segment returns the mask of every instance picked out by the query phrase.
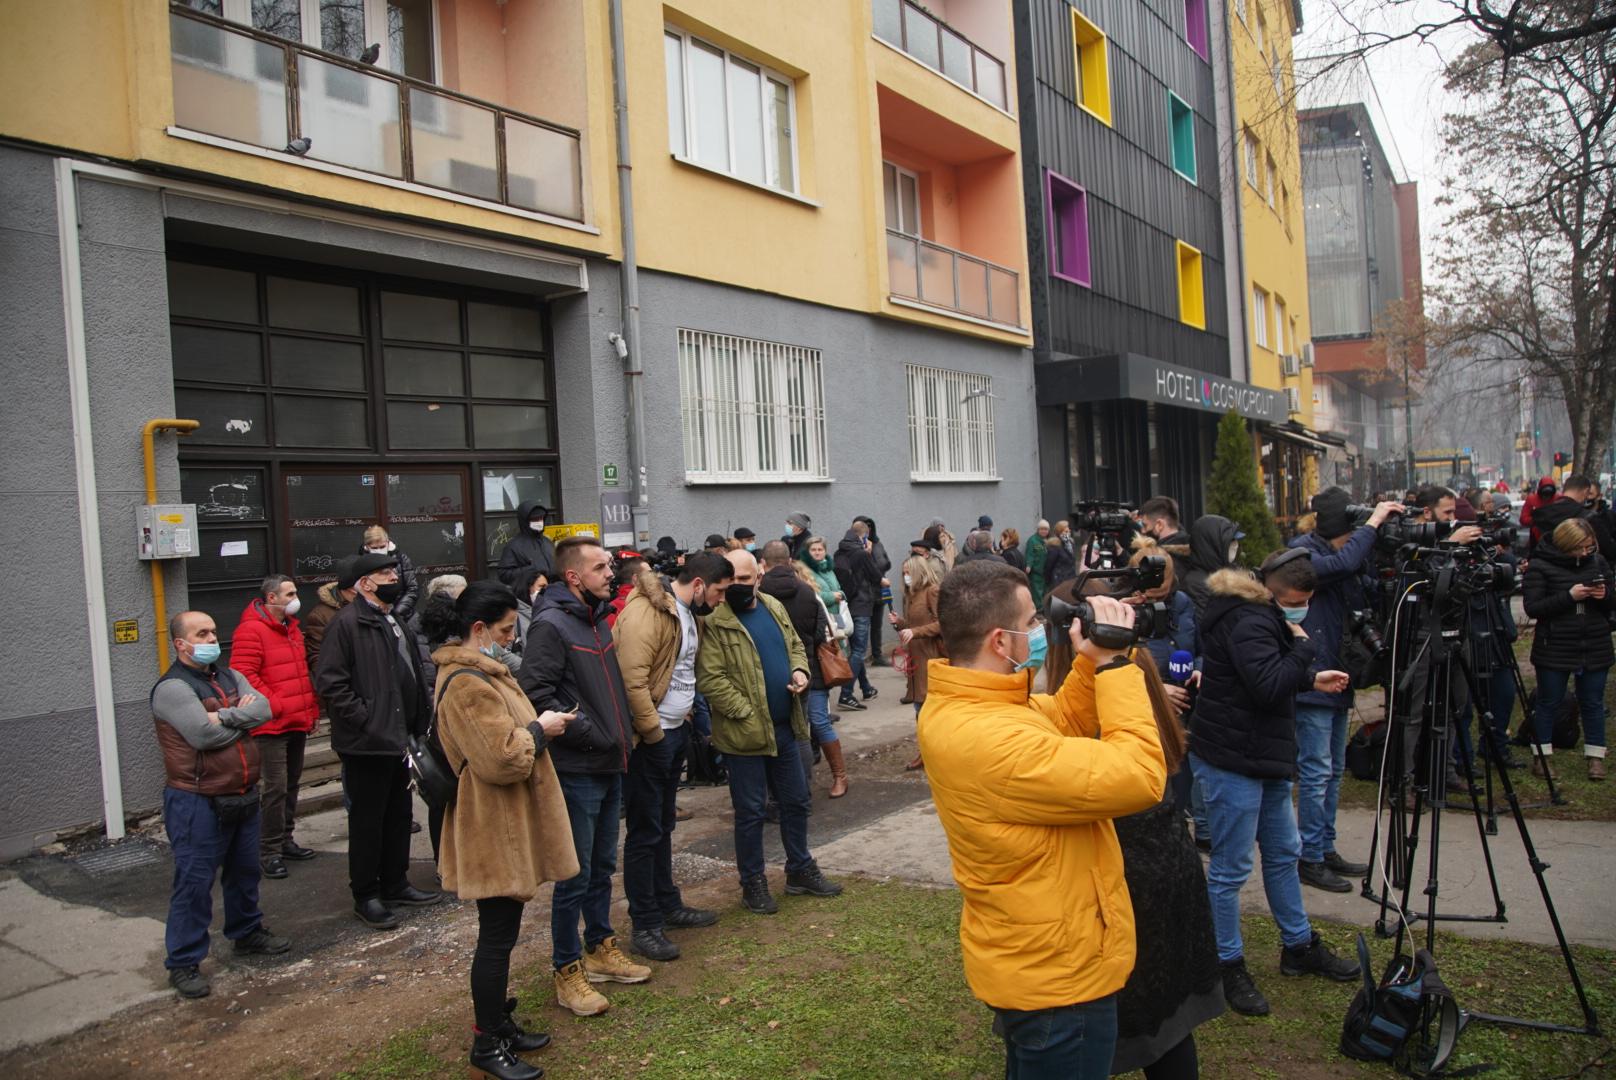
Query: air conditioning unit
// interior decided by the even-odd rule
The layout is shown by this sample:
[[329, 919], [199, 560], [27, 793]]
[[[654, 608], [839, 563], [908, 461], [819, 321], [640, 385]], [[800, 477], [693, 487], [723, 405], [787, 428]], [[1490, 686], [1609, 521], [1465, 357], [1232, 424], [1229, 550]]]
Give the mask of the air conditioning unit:
[[1313, 368], [1315, 363], [1314, 345], [1310, 342], [1302, 344], [1300, 356], [1300, 364], [1302, 367]]
[[1282, 354], [1281, 358], [1283, 374], [1288, 377], [1300, 375], [1300, 362], [1298, 357], [1293, 354]]
[[1299, 389], [1293, 387], [1285, 389], [1286, 400], [1289, 413], [1295, 415], [1301, 413], [1301, 398]]

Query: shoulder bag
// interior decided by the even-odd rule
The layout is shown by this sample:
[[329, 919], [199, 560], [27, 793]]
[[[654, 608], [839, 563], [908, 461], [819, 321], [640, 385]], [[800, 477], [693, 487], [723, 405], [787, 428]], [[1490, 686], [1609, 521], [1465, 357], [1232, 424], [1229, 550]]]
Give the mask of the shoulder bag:
[[[404, 754], [412, 785], [430, 807], [440, 809], [454, 805], [458, 791], [458, 773], [450, 766], [435, 735], [437, 708], [425, 735], [409, 737]], [[474, 668], [463, 668], [449, 674], [437, 695], [436, 704], [440, 708], [445, 693], [454, 680], [462, 675], [471, 674], [489, 682], [488, 676]], [[463, 760], [461, 770], [466, 766]]]

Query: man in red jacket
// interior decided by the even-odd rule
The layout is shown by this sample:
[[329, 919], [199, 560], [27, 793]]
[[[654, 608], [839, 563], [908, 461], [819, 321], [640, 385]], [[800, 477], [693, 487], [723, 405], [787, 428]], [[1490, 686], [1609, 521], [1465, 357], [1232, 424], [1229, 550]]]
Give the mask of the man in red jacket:
[[293, 834], [297, 798], [307, 737], [320, 714], [319, 704], [310, 675], [302, 634], [296, 615], [301, 605], [294, 582], [286, 575], [271, 575], [261, 582], [260, 596], [247, 605], [233, 635], [230, 662], [270, 704], [272, 719], [253, 732], [260, 750], [263, 789], [260, 852], [263, 876], [276, 880], [289, 876], [285, 861], [313, 859], [315, 852], [296, 843]]

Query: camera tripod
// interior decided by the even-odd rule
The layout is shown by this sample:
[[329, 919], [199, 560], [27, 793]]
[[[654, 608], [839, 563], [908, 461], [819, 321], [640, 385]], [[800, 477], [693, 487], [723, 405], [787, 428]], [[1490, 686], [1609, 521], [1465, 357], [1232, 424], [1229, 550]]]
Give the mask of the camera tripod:
[[[1417, 610], [1424, 603], [1424, 634], [1400, 679], [1389, 679], [1386, 693], [1389, 724], [1380, 777], [1381, 798], [1362, 895], [1381, 905], [1375, 928], [1378, 936], [1395, 936], [1394, 954], [1403, 956], [1404, 934], [1413, 935], [1411, 922], [1423, 919], [1426, 925], [1425, 949], [1435, 953], [1435, 924], [1439, 921], [1508, 922], [1488, 839], [1489, 827], [1473, 782], [1474, 770], [1470, 749], [1459, 743], [1461, 762], [1493, 898], [1494, 912], [1480, 915], [1438, 911], [1441, 813], [1447, 802], [1447, 770], [1452, 751], [1455, 678], [1468, 689], [1480, 715], [1491, 721], [1479, 683], [1461, 653], [1465, 609], [1454, 628], [1444, 627], [1443, 613], [1452, 601], [1464, 602], [1453, 590], [1454, 565], [1438, 568], [1433, 581], [1414, 582], [1399, 601], [1394, 620], [1402, 617], [1404, 606]], [[1518, 796], [1506, 769], [1497, 773], [1584, 1018], [1582, 1025], [1575, 1026], [1497, 1014], [1467, 1012], [1467, 1019], [1534, 1030], [1599, 1035], [1598, 1020], [1586, 994], [1544, 875], [1549, 866], [1540, 858], [1529, 833]], [[1425, 810], [1431, 809], [1423, 912], [1408, 912]], [[1422, 701], [1404, 722], [1395, 720], [1396, 694], [1409, 692], [1422, 664], [1427, 677]], [[1424, 776], [1410, 770], [1406, 737], [1410, 724], [1421, 726], [1418, 746], [1423, 747]], [[1380, 812], [1390, 809], [1386, 849], [1380, 850]], [[1401, 889], [1395, 904], [1397, 923], [1394, 934], [1387, 932], [1393, 889]], [[1410, 598], [1424, 584], [1433, 594], [1425, 601]], [[1391, 771], [1390, 800], [1386, 799], [1388, 767]], [[1488, 764], [1489, 807], [1492, 771]], [[1377, 893], [1377, 877], [1384, 887]]]

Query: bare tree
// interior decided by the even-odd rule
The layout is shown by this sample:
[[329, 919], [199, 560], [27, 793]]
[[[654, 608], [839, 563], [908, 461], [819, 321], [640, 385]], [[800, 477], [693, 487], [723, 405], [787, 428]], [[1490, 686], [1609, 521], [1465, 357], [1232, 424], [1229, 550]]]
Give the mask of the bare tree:
[[[1469, 100], [1467, 111], [1444, 118], [1444, 142], [1457, 166], [1444, 198], [1453, 209], [1440, 262], [1442, 287], [1432, 290], [1444, 309], [1447, 343], [1460, 360], [1498, 363], [1550, 381], [1558, 388], [1570, 415], [1574, 459], [1580, 466], [1597, 470], [1607, 458], [1616, 404], [1616, 176], [1611, 153], [1616, 127], [1616, 34], [1586, 34], [1539, 53], [1518, 54], [1509, 66], [1500, 65], [1501, 46], [1493, 40], [1474, 45], [1448, 68], [1448, 88]], [[1566, 9], [1598, 7], [1592, 0], [1568, 0]]]

